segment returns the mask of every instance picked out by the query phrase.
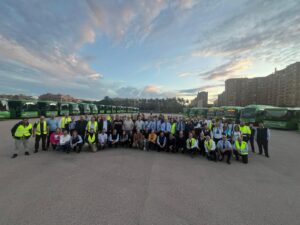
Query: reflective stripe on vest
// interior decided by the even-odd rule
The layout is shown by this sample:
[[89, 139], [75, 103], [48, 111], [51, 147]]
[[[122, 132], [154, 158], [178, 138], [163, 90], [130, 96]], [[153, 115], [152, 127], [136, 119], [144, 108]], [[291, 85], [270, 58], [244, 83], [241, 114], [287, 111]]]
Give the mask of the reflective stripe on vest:
[[237, 150], [239, 151], [241, 155], [248, 155], [247, 144], [245, 141], [242, 141], [241, 146], [240, 143], [237, 141], [235, 141], [236, 150]]
[[[88, 135], [88, 141], [90, 144], [95, 142], [96, 135], [94, 134], [92, 135]], [[91, 138], [91, 136], [92, 136], [92, 137]]]
[[175, 134], [176, 130], [176, 123], [173, 123], [171, 127], [171, 133], [174, 134]]
[[[37, 135], [41, 135], [40, 122], [38, 122], [37, 125], [36, 129], [36, 133]], [[43, 124], [43, 134], [47, 134], [47, 128], [46, 121], [44, 121]]]
[[[92, 124], [90, 120], [87, 125], [87, 129], [89, 133], [91, 129], [91, 124]], [[98, 125], [96, 121], [94, 121], [94, 125], [93, 128], [95, 132], [97, 131], [97, 127]]]
[[205, 141], [205, 145], [208, 151], [210, 151], [212, 149], [213, 143], [212, 144], [213, 140], [211, 138], [208, 143], [208, 141]]

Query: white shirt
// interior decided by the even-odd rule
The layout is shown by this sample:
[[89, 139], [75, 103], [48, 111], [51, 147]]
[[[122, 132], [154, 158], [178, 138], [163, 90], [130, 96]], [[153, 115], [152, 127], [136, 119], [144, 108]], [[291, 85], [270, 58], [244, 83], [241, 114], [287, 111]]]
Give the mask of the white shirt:
[[136, 129], [139, 130], [143, 130], [144, 128], [144, 123], [141, 119], [140, 122], [138, 119], [135, 123]]
[[103, 123], [103, 130], [104, 128], [107, 132], [107, 120], [104, 120]]
[[63, 135], [60, 136], [60, 145], [64, 145], [68, 143], [69, 141], [70, 143], [70, 139], [71, 137], [69, 134], [65, 136]]
[[105, 133], [101, 133], [99, 134], [98, 135], [98, 139], [99, 143], [101, 143], [102, 144], [107, 142], [107, 134]]

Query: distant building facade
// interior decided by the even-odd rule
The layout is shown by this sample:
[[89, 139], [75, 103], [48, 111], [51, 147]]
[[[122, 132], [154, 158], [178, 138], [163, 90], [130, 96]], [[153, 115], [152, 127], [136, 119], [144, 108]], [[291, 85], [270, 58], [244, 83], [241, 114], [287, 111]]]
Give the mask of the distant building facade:
[[251, 104], [258, 104], [278, 106], [284, 106], [295, 107], [300, 106], [300, 62], [297, 62], [286, 67], [285, 69], [277, 71], [277, 70], [272, 74], [265, 77], [251, 78], [253, 79], [243, 78], [229, 79], [225, 81], [225, 91], [218, 95], [217, 104], [219, 106], [245, 106]]
[[202, 91], [203, 92], [198, 92], [197, 96], [196, 98], [192, 100], [190, 105], [193, 107], [207, 107], [208, 103], [208, 92]]

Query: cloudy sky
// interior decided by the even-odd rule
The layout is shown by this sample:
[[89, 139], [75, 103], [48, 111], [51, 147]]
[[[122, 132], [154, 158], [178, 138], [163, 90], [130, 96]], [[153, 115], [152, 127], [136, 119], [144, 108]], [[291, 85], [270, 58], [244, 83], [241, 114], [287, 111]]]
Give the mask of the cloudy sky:
[[211, 101], [224, 90], [224, 80], [235, 77], [250, 77], [265, 76], [273, 72], [275, 67], [281, 69], [290, 64], [300, 60], [300, 0], [128, 0], [0, 0], [0, 93], [20, 93], [32, 95], [38, 95], [46, 92], [70, 94], [77, 97], [96, 99], [100, 99], [107, 95], [111, 97], [183, 97], [190, 98], [203, 89], [209, 92], [209, 97]]

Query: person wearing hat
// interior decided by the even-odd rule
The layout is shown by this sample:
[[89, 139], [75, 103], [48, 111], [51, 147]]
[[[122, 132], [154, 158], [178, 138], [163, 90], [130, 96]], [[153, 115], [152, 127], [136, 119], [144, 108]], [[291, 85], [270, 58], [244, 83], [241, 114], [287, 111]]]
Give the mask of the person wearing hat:
[[11, 130], [12, 137], [14, 138], [15, 142], [15, 146], [12, 158], [16, 158], [20, 152], [20, 148], [22, 144], [25, 151], [25, 155], [30, 155], [28, 151], [28, 146], [29, 138], [31, 137], [32, 133], [32, 125], [26, 117], [25, 119], [24, 119], [16, 124], [14, 126]]
[[232, 147], [230, 143], [227, 139], [227, 137], [225, 133], [223, 133], [222, 136], [222, 140], [219, 140], [217, 144], [217, 149], [220, 154], [221, 159], [220, 157], [219, 161], [223, 161], [225, 155], [227, 155], [227, 164], [231, 164], [230, 161], [232, 154]]

